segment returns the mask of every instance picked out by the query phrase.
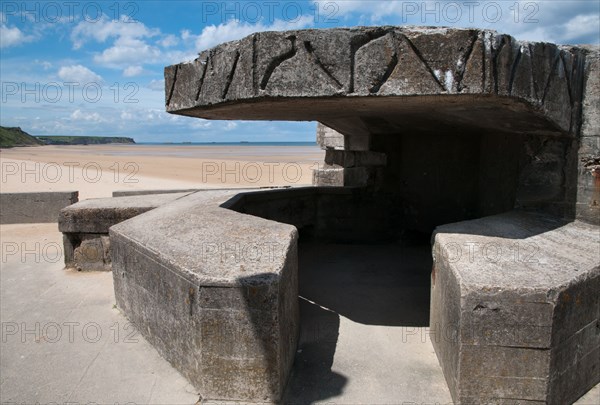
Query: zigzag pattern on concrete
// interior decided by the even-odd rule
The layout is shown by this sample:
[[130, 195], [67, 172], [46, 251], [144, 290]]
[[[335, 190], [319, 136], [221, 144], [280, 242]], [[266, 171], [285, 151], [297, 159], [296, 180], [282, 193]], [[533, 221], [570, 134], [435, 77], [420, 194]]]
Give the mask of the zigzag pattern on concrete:
[[201, 53], [195, 61], [166, 67], [165, 71], [166, 111], [187, 115], [212, 117], [202, 112], [233, 101], [296, 98], [330, 98], [364, 96], [478, 95], [510, 97], [526, 102], [548, 118], [563, 131], [576, 133], [580, 119], [585, 51], [576, 47], [561, 47], [553, 44], [520, 42], [509, 36], [486, 30], [433, 28], [405, 28], [387, 26], [383, 27], [255, 33], [241, 40], [223, 44]]

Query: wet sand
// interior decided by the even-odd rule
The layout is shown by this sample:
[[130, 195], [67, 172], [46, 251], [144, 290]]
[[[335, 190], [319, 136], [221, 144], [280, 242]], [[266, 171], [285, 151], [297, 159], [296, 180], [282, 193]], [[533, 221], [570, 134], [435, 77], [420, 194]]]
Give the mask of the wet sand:
[[323, 163], [324, 153], [316, 146], [192, 145], [90, 145], [86, 146], [47, 146], [4, 149], [0, 151], [1, 192], [60, 191], [76, 190], [80, 192], [80, 199], [103, 197], [108, 197], [116, 190], [136, 190], [149, 189], [286, 186], [310, 185], [312, 180], [312, 169]]

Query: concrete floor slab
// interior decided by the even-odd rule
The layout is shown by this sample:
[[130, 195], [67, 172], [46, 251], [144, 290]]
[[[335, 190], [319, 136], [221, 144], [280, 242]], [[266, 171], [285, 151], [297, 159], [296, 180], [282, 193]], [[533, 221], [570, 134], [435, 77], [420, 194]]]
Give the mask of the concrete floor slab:
[[[63, 269], [62, 259], [53, 261], [51, 247], [62, 245], [62, 238], [55, 224], [9, 225], [0, 227], [2, 243], [2, 269], [0, 273], [0, 302], [2, 322], [2, 337], [0, 355], [0, 403], [79, 403], [194, 404], [199, 397], [185, 379], [166, 362], [136, 331], [115, 307], [111, 273], [83, 273]], [[15, 243], [18, 251], [12, 254]], [[22, 257], [22, 252], [30, 252]]]
[[[0, 314], [2, 325], [2, 338], [0, 346], [0, 402], [4, 404], [41, 403], [79, 403], [194, 404], [199, 399], [189, 383], [142, 338], [115, 307], [111, 273], [87, 273], [64, 270], [62, 260], [54, 260], [50, 252], [52, 244], [62, 245], [56, 224], [0, 225], [2, 252], [0, 278]], [[301, 269], [310, 269], [300, 274], [302, 323], [301, 341], [285, 404], [311, 404], [316, 403], [353, 404], [452, 403], [428, 336], [420, 306], [428, 304], [428, 270], [409, 276], [390, 272], [391, 267], [408, 269], [427, 260], [428, 248], [411, 248], [399, 251], [383, 246], [326, 245], [322, 246], [301, 245]], [[577, 405], [600, 405], [600, 385], [578, 400]], [[375, 311], [379, 311], [388, 303], [397, 310], [370, 323], [363, 320]], [[368, 295], [356, 296], [356, 291], [363, 288], [374, 293], [367, 302]]]

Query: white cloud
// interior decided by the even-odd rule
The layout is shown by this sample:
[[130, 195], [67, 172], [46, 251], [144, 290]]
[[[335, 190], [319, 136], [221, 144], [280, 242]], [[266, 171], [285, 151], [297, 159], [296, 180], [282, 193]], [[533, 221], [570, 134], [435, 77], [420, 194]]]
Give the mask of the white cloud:
[[144, 71], [142, 67], [143, 66], [135, 65], [131, 65], [124, 69], [123, 74], [124, 77], [132, 77], [137, 76], [143, 73]]
[[576, 41], [580, 38], [583, 38], [595, 36], [598, 38], [600, 30], [600, 14], [590, 15], [578, 15], [573, 18], [564, 24], [564, 39], [567, 41]]
[[517, 0], [511, 1], [483, 0], [474, 2], [464, 1], [401, 1], [397, 0], [377, 1], [348, 0], [335, 2], [327, 0], [313, 0], [314, 7], [318, 8], [321, 20], [345, 21], [354, 26], [357, 20], [362, 24], [372, 24], [450, 26], [491, 29], [503, 33], [512, 35], [521, 40], [554, 42], [559, 43], [600, 43], [600, 15], [597, 2], [580, 0], [564, 1]]
[[164, 80], [165, 79], [157, 80], [154, 79], [150, 81], [150, 83], [146, 86], [150, 89], [154, 91], [164, 91], [164, 85], [165, 87]]
[[82, 111], [80, 109], [76, 109], [70, 116], [71, 119], [77, 121], [100, 122], [106, 121], [100, 116], [100, 114], [96, 112], [91, 113]]
[[159, 60], [161, 53], [159, 49], [148, 44], [144, 41], [138, 39], [126, 37], [121, 37], [117, 39], [112, 47], [106, 49], [101, 53], [94, 56], [94, 62], [113, 67], [121, 67], [131, 65], [137, 63], [154, 63]]
[[224, 129], [224, 130], [229, 131], [236, 129], [238, 126], [239, 125], [235, 122], [233, 121], [229, 121], [225, 124]]
[[191, 128], [196, 129], [207, 129], [212, 127], [213, 123], [210, 121], [203, 119], [196, 119], [188, 124]]
[[221, 43], [230, 41], [240, 39], [255, 32], [266, 31], [279, 31], [305, 28], [312, 25], [315, 19], [312, 16], [304, 15], [293, 21], [275, 20], [271, 25], [265, 25], [261, 22], [253, 24], [236, 20], [230, 20], [217, 26], [213, 25], [206, 26], [198, 36], [194, 36], [187, 30], [182, 31], [182, 40], [187, 41], [194, 39], [197, 51], [205, 50]]
[[118, 20], [113, 20], [104, 14], [97, 22], [80, 21], [70, 34], [74, 49], [79, 49], [83, 44], [89, 40], [94, 40], [101, 43], [105, 42], [110, 38], [147, 38], [159, 35], [160, 30], [149, 28], [141, 22], [129, 20], [127, 17], [123, 16]]
[[19, 46], [25, 43], [33, 41], [34, 37], [29, 35], [25, 35], [18, 27], [9, 27], [5, 24], [0, 24], [0, 48], [7, 48], [13, 46]]
[[133, 119], [133, 114], [130, 112], [126, 111], [122, 111], [120, 117], [123, 120], [129, 120]]
[[102, 77], [86, 67], [81, 65], [72, 65], [70, 66], [64, 66], [60, 68], [58, 72], [58, 76], [65, 82], [88, 83], [94, 82], [98, 83], [102, 81]]
[[179, 39], [174, 35], [173, 34], [169, 34], [162, 39], [156, 42], [159, 44], [159, 45], [166, 48], [174, 46], [178, 44], [179, 43]]
[[45, 70], [49, 70], [53, 65], [52, 63], [48, 61], [35, 59], [34, 62], [36, 64], [40, 65]]

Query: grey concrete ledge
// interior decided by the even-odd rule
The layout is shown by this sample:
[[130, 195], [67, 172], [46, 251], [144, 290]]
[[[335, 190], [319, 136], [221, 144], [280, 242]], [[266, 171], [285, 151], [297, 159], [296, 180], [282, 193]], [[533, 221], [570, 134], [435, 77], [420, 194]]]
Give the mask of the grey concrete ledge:
[[504, 214], [438, 227], [434, 235], [431, 310], [430, 320], [434, 346], [455, 402], [464, 404], [500, 401], [530, 401], [551, 404], [572, 403], [600, 381], [600, 335], [597, 330], [600, 320], [600, 253], [598, 249], [598, 227], [579, 221], [571, 222], [529, 213], [512, 212]]
[[119, 197], [115, 197], [91, 199], [85, 200], [61, 210], [59, 220], [59, 230], [64, 233], [96, 233], [108, 234], [108, 229], [113, 225], [165, 204], [176, 200], [190, 193], [188, 192], [180, 192], [178, 193], [152, 194], [147, 194]]
[[219, 206], [241, 191], [217, 191], [195, 193], [111, 227], [110, 234], [116, 300], [119, 307], [166, 359], [189, 379], [205, 400], [275, 402], [281, 398], [294, 356], [298, 334], [297, 247], [298, 230], [293, 226], [239, 213]]
[[125, 190], [113, 191], [112, 197], [124, 197], [145, 195], [158, 194], [162, 194], [185, 193], [189, 193], [204, 190], [202, 189], [157, 189], [153, 190]]
[[37, 223], [44, 223], [57, 222], [59, 217], [59, 213], [63, 208], [78, 202], [78, 191], [69, 191], [67, 192], [43, 192], [21, 193], [0, 193], [0, 224]]
[[[133, 242], [155, 259], [167, 262], [178, 267], [183, 275], [190, 280], [206, 286], [240, 286], [238, 277], [265, 275], [264, 282], [269, 280], [269, 270], [280, 268], [283, 264], [290, 241], [297, 237], [293, 226], [273, 222], [265, 219], [239, 213], [219, 206], [245, 190], [219, 190], [197, 192], [113, 226], [110, 230], [111, 239]], [[239, 261], [237, 257], [228, 257], [228, 251], [221, 251], [220, 247], [251, 246], [260, 242], [265, 242], [264, 248], [268, 251], [269, 243], [275, 244], [276, 249], [269, 255], [255, 260], [249, 259], [243, 255]], [[211, 253], [213, 247], [219, 247], [219, 252]], [[236, 268], [231, 269], [231, 264], [237, 264]], [[246, 190], [251, 193], [257, 190]]]
[[[561, 47], [552, 44], [520, 42], [509, 36], [487, 30], [446, 28], [386, 26], [256, 33], [238, 41], [229, 42], [203, 52], [195, 61], [165, 68], [166, 107], [168, 112], [211, 119], [263, 119], [318, 120], [338, 130], [328, 122], [342, 115], [366, 114], [370, 111], [437, 111], [431, 118], [452, 115], [463, 104], [481, 110], [474, 116], [487, 115], [493, 128], [502, 128], [507, 123], [494, 118], [499, 113], [486, 114], [489, 109], [503, 109], [514, 100], [508, 111], [513, 119], [510, 131], [519, 130], [521, 120], [527, 121], [522, 131], [546, 133], [577, 133], [580, 125], [581, 90], [584, 77], [582, 66], [589, 48]], [[480, 125], [487, 120], [476, 119], [471, 124]], [[442, 104], [438, 101], [440, 96], [447, 97]]]
[[111, 271], [110, 241], [108, 235], [108, 231], [111, 226], [178, 199], [190, 193], [184, 192], [182, 193], [146, 194], [122, 197], [102, 198], [85, 200], [62, 209], [59, 216], [59, 229], [63, 234], [63, 242], [65, 258], [65, 266], [80, 271]]

